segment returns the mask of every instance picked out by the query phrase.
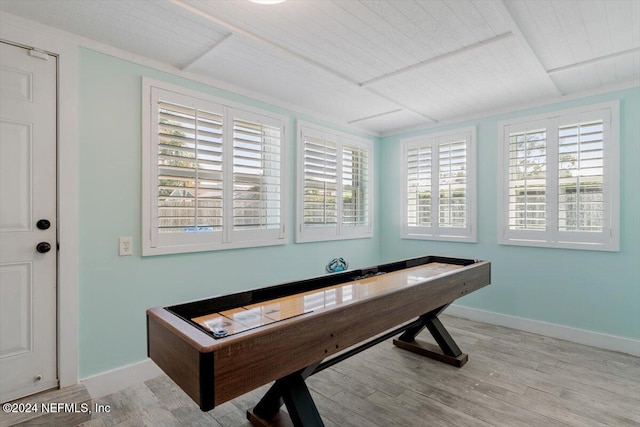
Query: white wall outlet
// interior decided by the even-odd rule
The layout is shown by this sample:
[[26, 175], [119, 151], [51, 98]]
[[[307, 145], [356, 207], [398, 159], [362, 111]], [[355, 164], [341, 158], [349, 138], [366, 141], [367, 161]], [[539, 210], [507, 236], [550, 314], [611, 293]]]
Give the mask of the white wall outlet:
[[133, 248], [132, 249], [133, 244], [131, 235], [126, 237], [120, 237], [119, 240], [119, 255], [122, 256], [131, 256]]

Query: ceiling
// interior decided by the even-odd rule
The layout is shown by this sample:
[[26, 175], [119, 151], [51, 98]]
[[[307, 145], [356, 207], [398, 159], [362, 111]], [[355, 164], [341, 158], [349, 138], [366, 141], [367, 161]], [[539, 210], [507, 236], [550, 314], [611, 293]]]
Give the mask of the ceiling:
[[290, 108], [313, 113], [342, 125], [352, 125], [372, 133], [383, 135], [406, 129], [453, 121], [557, 97], [626, 84], [640, 83], [640, 0], [448, 0], [291, 0], [275, 5], [254, 4], [246, 0], [221, 1], [167, 0], [0, 0], [1, 10], [197, 74], [241, 88], [258, 98], [271, 100]]

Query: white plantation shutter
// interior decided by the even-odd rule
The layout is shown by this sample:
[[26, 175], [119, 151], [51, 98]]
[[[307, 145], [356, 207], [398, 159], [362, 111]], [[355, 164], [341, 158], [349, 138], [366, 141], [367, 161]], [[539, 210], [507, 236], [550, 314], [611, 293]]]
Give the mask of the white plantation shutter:
[[439, 227], [465, 228], [468, 222], [467, 215], [467, 198], [466, 194], [467, 184], [467, 140], [463, 139], [439, 144], [439, 159], [438, 163], [439, 171], [439, 186], [438, 190], [439, 200], [438, 204], [439, 210], [438, 215]]
[[338, 139], [330, 139], [307, 131], [303, 136], [304, 163], [304, 184], [303, 221], [305, 226], [336, 226], [338, 217], [337, 192], [338, 178], [337, 174], [338, 158]]
[[296, 239], [300, 242], [352, 238], [370, 237], [372, 232], [372, 178], [373, 170], [372, 141], [357, 138], [317, 126], [298, 123], [299, 146], [298, 167], [298, 214]]
[[151, 125], [152, 155], [150, 168], [154, 171], [151, 181], [151, 208], [152, 214], [150, 236], [152, 246], [168, 246], [187, 243], [196, 245], [211, 241], [218, 242], [222, 241], [223, 213], [223, 107], [218, 104], [197, 100], [166, 91], [156, 91], [152, 94], [151, 105], [154, 112]]
[[148, 132], [143, 133], [143, 197], [143, 255], [163, 254], [278, 244], [284, 244], [284, 200], [282, 192], [285, 178], [283, 161], [284, 117], [222, 105], [196, 93], [188, 95], [175, 88], [165, 89], [163, 83], [142, 85], [148, 101], [142, 115], [149, 120]]
[[618, 250], [619, 205], [618, 144], [618, 103], [608, 103], [588, 108], [564, 111], [554, 116], [537, 119], [533, 118], [503, 122], [500, 127], [504, 144], [501, 150], [503, 169], [501, 180], [503, 191], [501, 200], [504, 216], [500, 218], [499, 242], [507, 244], [601, 250]]
[[508, 178], [509, 192], [509, 206], [508, 213], [510, 230], [546, 230], [546, 204], [547, 186], [546, 181], [547, 159], [546, 153], [547, 145], [546, 128], [533, 129], [510, 133], [509, 138], [509, 174]]
[[558, 226], [560, 231], [570, 231], [603, 232], [605, 213], [604, 198], [604, 148], [603, 144], [604, 132], [603, 119], [591, 122], [565, 125], [559, 127], [558, 200]]
[[432, 223], [432, 147], [430, 146], [415, 147], [408, 150], [406, 154], [407, 192], [407, 217], [406, 219], [408, 227], [431, 227]]
[[475, 163], [475, 128], [470, 128], [457, 131], [434, 134], [404, 140], [404, 171], [405, 175], [404, 200], [404, 214], [405, 220], [402, 236], [406, 238], [461, 241], [475, 241], [475, 181], [474, 177]]
[[[283, 132], [282, 124], [269, 118], [245, 112], [233, 110], [233, 231], [241, 231], [254, 232], [252, 238], [266, 233], [282, 238], [282, 218], [281, 151]], [[267, 229], [267, 233], [257, 231]]]
[[183, 106], [160, 100], [158, 104], [158, 229], [160, 233], [169, 232], [180, 232], [186, 230], [195, 232], [221, 230], [222, 223], [222, 115], [215, 113]]
[[369, 226], [368, 194], [369, 182], [369, 159], [370, 157], [368, 149], [352, 144], [347, 146], [348, 142], [342, 148], [342, 225], [348, 227]]

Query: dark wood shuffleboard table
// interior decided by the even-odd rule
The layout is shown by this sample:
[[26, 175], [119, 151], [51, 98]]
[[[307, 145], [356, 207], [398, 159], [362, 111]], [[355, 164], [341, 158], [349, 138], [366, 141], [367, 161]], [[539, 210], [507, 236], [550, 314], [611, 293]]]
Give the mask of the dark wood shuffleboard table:
[[[258, 404], [247, 411], [248, 418], [255, 426], [323, 426], [321, 418], [305, 383], [306, 378], [382, 341], [400, 334], [393, 342], [399, 347], [460, 367], [468, 360], [437, 317], [453, 301], [489, 284], [491, 279], [490, 262], [477, 260], [426, 256], [381, 265], [369, 268], [353, 270], [217, 297], [147, 310], [148, 356], [205, 411], [270, 382], [276, 381]], [[437, 346], [414, 339], [426, 327], [437, 342]], [[288, 414], [280, 410], [283, 404], [287, 406]]]

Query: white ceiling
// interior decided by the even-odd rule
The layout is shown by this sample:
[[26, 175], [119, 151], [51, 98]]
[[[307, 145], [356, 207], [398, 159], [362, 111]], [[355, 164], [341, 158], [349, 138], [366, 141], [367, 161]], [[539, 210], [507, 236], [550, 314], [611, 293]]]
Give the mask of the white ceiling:
[[627, 83], [640, 83], [640, 0], [361, 0], [291, 0], [267, 7], [244, 0], [222, 1], [200, 0], [0, 0], [0, 10], [82, 36], [256, 93], [257, 98], [275, 100], [285, 106], [318, 113], [342, 125], [353, 124], [372, 133], [385, 134], [412, 127], [432, 125], [564, 95], [589, 91]]

